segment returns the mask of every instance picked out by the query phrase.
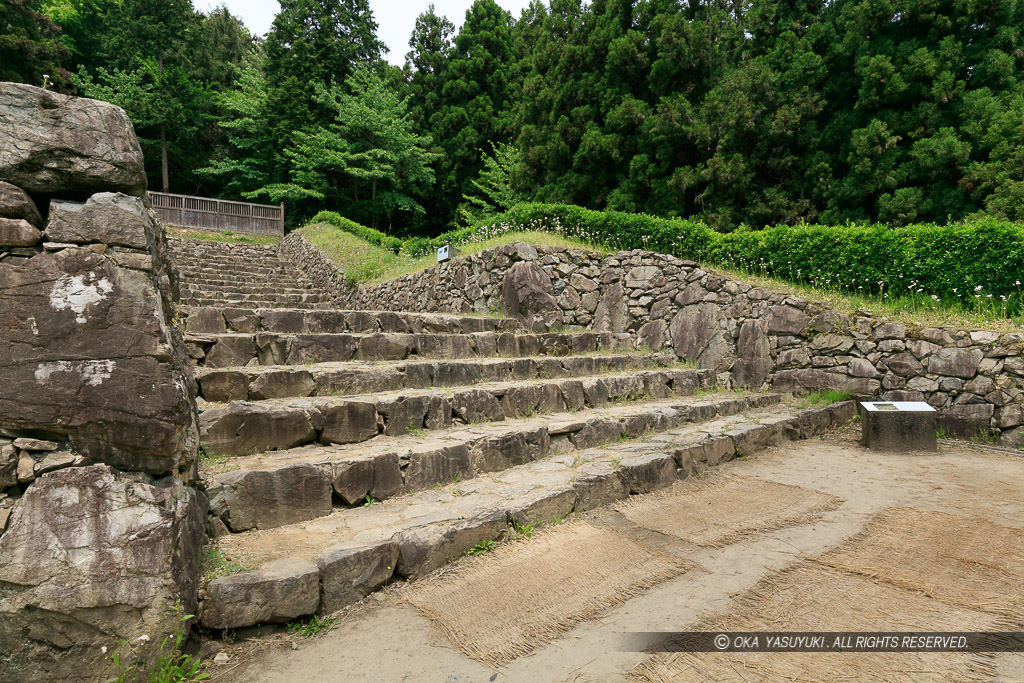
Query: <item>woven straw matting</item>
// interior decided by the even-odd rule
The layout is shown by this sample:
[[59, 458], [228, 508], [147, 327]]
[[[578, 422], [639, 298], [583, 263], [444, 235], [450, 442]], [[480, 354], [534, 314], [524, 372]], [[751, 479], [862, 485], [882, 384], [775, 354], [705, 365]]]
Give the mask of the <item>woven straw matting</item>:
[[843, 500], [820, 492], [773, 482], [737, 476], [722, 476], [697, 485], [679, 484], [668, 491], [621, 503], [615, 507], [633, 524], [676, 537], [701, 546], [718, 547], [732, 542], [746, 535], [814, 521], [822, 512], [838, 507]]
[[919, 591], [942, 602], [1005, 614], [1021, 614], [1024, 609], [1024, 529], [1001, 526], [980, 518], [959, 516], [939, 512], [910, 508], [890, 508], [876, 515], [851, 542], [818, 558], [817, 562], [877, 579], [906, 589]]
[[594, 618], [608, 608], [622, 603], [652, 586], [685, 572], [692, 564], [642, 546], [620, 534], [577, 521], [538, 532], [529, 541], [505, 544], [486, 556], [475, 558], [436, 578], [412, 586], [407, 598], [439, 628], [453, 645], [471, 657], [491, 666], [500, 666], [562, 635], [580, 622]]
[[[937, 602], [919, 594], [876, 582], [867, 578], [807, 562], [764, 579], [736, 599], [737, 609], [729, 615], [697, 624], [692, 631], [996, 631], [1006, 629], [1001, 617]], [[969, 681], [991, 680], [994, 671], [986, 655], [955, 653], [663, 653], [646, 659], [632, 673], [632, 679], [649, 683], [685, 681]]]

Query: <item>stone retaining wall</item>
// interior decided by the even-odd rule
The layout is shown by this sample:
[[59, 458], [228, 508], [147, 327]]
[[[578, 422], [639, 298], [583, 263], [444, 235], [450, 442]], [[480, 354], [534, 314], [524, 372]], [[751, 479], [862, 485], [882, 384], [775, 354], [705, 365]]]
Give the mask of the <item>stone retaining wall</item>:
[[[720, 372], [720, 380], [741, 387], [763, 387], [784, 391], [846, 389], [861, 397], [926, 401], [941, 411], [940, 425], [948, 433], [972, 437], [983, 431], [999, 434], [1000, 444], [1024, 447], [1024, 356], [1024, 334], [911, 326], [863, 314], [845, 315], [821, 304], [780, 292], [756, 288], [670, 256], [639, 250], [604, 256], [591, 252], [518, 243], [459, 258], [373, 287], [336, 287], [335, 300], [344, 308], [436, 312], [503, 312], [533, 329], [575, 324], [601, 331], [630, 332], [638, 345], [655, 350], [669, 344], [679, 356]], [[340, 278], [337, 269], [322, 257], [306, 257], [304, 262]], [[307, 252], [313, 248], [295, 233], [293, 249]]]
[[[279, 252], [302, 269], [310, 280], [317, 288], [330, 294], [336, 307], [345, 308], [348, 301], [358, 290], [347, 283], [344, 275], [324, 254], [314, 247], [300, 233], [292, 232], [279, 244]], [[389, 307], [385, 309], [378, 308], [374, 310], [402, 310]]]
[[183, 339], [174, 322], [175, 287], [161, 227], [146, 203], [142, 154], [127, 115], [117, 107], [97, 101], [60, 95], [27, 85], [0, 83], [0, 653], [0, 680], [105, 680], [117, 675], [109, 656], [122, 640], [137, 643], [144, 634], [156, 645], [178, 625], [168, 612], [177, 602], [189, 613], [197, 608], [198, 558], [204, 535], [206, 496], [187, 484], [195, 480], [198, 442], [195, 384]]

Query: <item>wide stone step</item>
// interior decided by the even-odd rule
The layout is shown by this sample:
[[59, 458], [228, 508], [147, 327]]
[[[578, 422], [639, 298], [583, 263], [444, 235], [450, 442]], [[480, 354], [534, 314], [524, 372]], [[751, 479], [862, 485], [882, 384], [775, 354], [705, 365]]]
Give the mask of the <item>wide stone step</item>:
[[379, 311], [277, 309], [269, 310], [209, 307], [189, 309], [185, 325], [186, 332], [198, 334], [220, 334], [228, 331], [242, 333], [269, 332], [294, 334], [305, 333], [432, 333], [461, 334], [515, 331], [518, 327], [517, 320], [509, 318]]
[[326, 300], [327, 296], [321, 293], [312, 291], [286, 295], [272, 294], [245, 294], [199, 291], [182, 293], [182, 301], [189, 301], [189, 305], [221, 305], [227, 307], [234, 307], [243, 306], [256, 308], [263, 307], [277, 307], [282, 304], [292, 307], [300, 306], [305, 303], [318, 303]]
[[[644, 495], [740, 455], [749, 456], [788, 439], [806, 439], [849, 420], [855, 413], [853, 401], [820, 408], [803, 411], [791, 405], [752, 410], [696, 424], [691, 423], [640, 439], [561, 453], [552, 448], [546, 458], [521, 463], [497, 473], [483, 473], [474, 478], [360, 507], [334, 509], [329, 515], [276, 528], [229, 535], [216, 541], [221, 554], [251, 570], [215, 579], [205, 584], [199, 615], [200, 624], [215, 629], [239, 628], [267, 621], [282, 621], [313, 613], [327, 614], [357, 601], [395, 579], [416, 580], [465, 554], [484, 541], [500, 542], [512, 534], [511, 526], [539, 526], [634, 495]], [[227, 486], [220, 484], [213, 497], [219, 500]]]
[[176, 253], [172, 251], [172, 255], [181, 266], [196, 268], [206, 268], [212, 265], [224, 265], [228, 267], [241, 269], [251, 267], [291, 265], [291, 261], [276, 254], [266, 253], [246, 253], [238, 255], [206, 254], [188, 254]]
[[479, 359], [426, 361], [321, 363], [307, 367], [279, 366], [240, 367], [221, 369], [198, 368], [196, 375], [199, 385], [201, 398], [210, 402], [253, 401], [276, 398], [367, 394], [402, 390], [473, 385], [482, 382], [524, 381], [589, 376], [594, 374], [645, 370], [678, 366], [678, 358], [673, 354], [634, 354], [523, 358], [517, 359]]
[[264, 309], [289, 309], [300, 306], [306, 309], [325, 309], [333, 307], [330, 302], [309, 298], [300, 301], [288, 300], [273, 300], [268, 298], [244, 297], [234, 299], [205, 296], [201, 298], [181, 298], [181, 306], [199, 307], [212, 305], [227, 308], [257, 307]]
[[232, 262], [213, 259], [203, 259], [199, 261], [189, 261], [175, 260], [171, 257], [180, 274], [200, 277], [231, 275], [240, 276], [252, 274], [285, 274], [289, 273], [296, 274], [302, 272], [286, 260], [248, 259], [243, 262], [236, 261]]
[[315, 302], [305, 302], [298, 304], [287, 302], [261, 301], [232, 301], [220, 299], [213, 299], [195, 300], [182, 298], [180, 303], [184, 307], [194, 307], [215, 306], [223, 308], [231, 308], [258, 307], [262, 309], [271, 310], [275, 309], [286, 310], [292, 309], [299, 305], [308, 310], [326, 310], [334, 307], [334, 303], [329, 301]]
[[550, 356], [564, 356], [598, 352], [633, 351], [633, 341], [628, 333], [566, 333], [526, 334], [484, 332], [468, 334], [394, 333], [366, 334], [338, 333], [285, 334], [268, 332], [253, 334], [186, 335], [190, 353], [198, 366], [213, 368], [243, 366], [252, 363], [267, 365], [295, 365], [355, 360], [374, 361], [396, 361], [414, 357], [451, 359], [495, 357], [516, 358], [541, 355]]
[[189, 293], [204, 293], [217, 294], [227, 297], [247, 294], [284, 296], [291, 295], [314, 294], [323, 297], [323, 293], [309, 286], [302, 286], [296, 283], [292, 283], [285, 285], [274, 285], [262, 283], [216, 285], [205, 283], [192, 283], [183, 283], [181, 288], [182, 294]]
[[202, 467], [208, 481], [213, 513], [230, 532], [273, 528], [330, 514], [333, 505], [355, 505], [370, 500], [381, 500], [506, 469], [561, 453], [582, 450], [674, 429], [688, 422], [701, 422], [778, 404], [782, 396], [770, 394], [739, 397], [725, 393], [711, 396], [668, 399], [526, 418], [502, 424], [461, 426], [442, 432], [379, 437], [361, 445], [315, 446], [229, 459], [215, 458], [216, 465]]
[[288, 277], [292, 278], [301, 277], [301, 273], [291, 264], [284, 262], [278, 263], [259, 263], [246, 265], [214, 264], [205, 264], [201, 266], [191, 266], [180, 263], [176, 264], [180, 275], [187, 279], [189, 278], [205, 280], [209, 279], [226, 278], [239, 279], [256, 276], [265, 277]]
[[486, 382], [470, 388], [411, 390], [363, 396], [295, 399], [274, 399], [252, 402], [238, 401], [206, 408], [200, 415], [200, 440], [208, 454], [231, 455], [294, 448], [308, 443], [341, 444], [367, 441], [380, 434], [395, 436], [412, 432], [447, 429], [454, 424], [472, 424], [522, 418], [537, 415], [604, 407], [609, 403], [692, 395], [696, 390], [709, 390], [716, 379], [710, 370], [664, 369], [620, 374], [526, 382]]
[[300, 285], [304, 287], [311, 286], [308, 282], [289, 273], [262, 273], [257, 276], [247, 274], [243, 275], [220, 274], [207, 276], [200, 276], [192, 275], [179, 271], [180, 281], [184, 287], [207, 286], [227, 286], [239, 284], [250, 285], [256, 282], [265, 286], [291, 286]]
[[197, 272], [179, 268], [178, 273], [182, 281], [215, 284], [245, 283], [251, 284], [257, 281], [276, 284], [300, 282], [304, 284], [310, 283], [302, 274], [286, 269], [262, 269], [258, 272], [235, 272], [229, 269], [218, 268], [209, 272]]

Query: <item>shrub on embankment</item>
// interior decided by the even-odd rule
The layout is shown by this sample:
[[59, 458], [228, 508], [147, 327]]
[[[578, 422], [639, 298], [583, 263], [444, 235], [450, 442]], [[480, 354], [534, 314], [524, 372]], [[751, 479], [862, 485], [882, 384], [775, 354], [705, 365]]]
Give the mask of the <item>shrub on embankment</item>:
[[435, 238], [414, 238], [403, 241], [353, 223], [331, 212], [321, 212], [313, 220], [327, 222], [383, 247], [416, 255], [427, 253], [444, 244], [460, 245], [486, 239], [511, 231], [545, 231], [620, 250], [644, 249], [790, 281], [852, 293], [885, 297], [924, 296], [967, 309], [983, 307], [1014, 315], [1024, 309], [1024, 226], [988, 217], [946, 224], [917, 224], [897, 228], [886, 225], [806, 225], [769, 227], [758, 231], [715, 232], [699, 221], [660, 218], [643, 214], [594, 211], [575, 206], [528, 203], [517, 205], [488, 223], [445, 233]]

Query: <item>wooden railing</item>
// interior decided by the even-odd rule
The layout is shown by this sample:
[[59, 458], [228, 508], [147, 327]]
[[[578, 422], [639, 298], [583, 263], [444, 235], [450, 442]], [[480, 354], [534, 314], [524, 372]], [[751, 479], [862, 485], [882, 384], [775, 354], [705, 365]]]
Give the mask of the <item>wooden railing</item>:
[[177, 227], [224, 231], [253, 235], [284, 236], [284, 204], [277, 206], [155, 192], [149, 193], [153, 208], [164, 222]]

